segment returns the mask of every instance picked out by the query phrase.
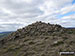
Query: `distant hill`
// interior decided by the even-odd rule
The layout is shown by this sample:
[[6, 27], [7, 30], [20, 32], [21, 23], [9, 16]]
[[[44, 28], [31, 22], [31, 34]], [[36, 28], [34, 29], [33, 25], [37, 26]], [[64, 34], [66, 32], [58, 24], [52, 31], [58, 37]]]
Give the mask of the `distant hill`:
[[[59, 52], [64, 51], [75, 51], [75, 29], [71, 29], [65, 28], [61, 26], [56, 24], [52, 24], [39, 21], [40, 22], [36, 22], [29, 25], [21, 29], [16, 30], [18, 31], [13, 32], [7, 36], [3, 37], [5, 38], [0, 39], [0, 55], [3, 56], [60, 56]], [[75, 55], [70, 55], [73, 56]]]
[[6, 36], [14, 31], [8, 31], [6, 32], [0, 32], [0, 37], [2, 37]]

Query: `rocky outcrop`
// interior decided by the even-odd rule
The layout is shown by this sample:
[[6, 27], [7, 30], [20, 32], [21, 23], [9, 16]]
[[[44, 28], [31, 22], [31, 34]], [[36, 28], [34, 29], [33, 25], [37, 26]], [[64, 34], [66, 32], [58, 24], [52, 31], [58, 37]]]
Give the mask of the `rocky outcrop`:
[[[64, 32], [65, 30], [65, 28], [61, 27], [61, 26], [56, 24], [56, 25], [42, 22], [41, 21], [39, 22], [32, 23], [32, 24], [25, 27], [21, 29], [19, 29], [13, 34], [18, 35], [19, 38], [20, 35], [24, 36], [22, 35], [27, 36], [33, 36], [46, 35], [52, 35], [56, 33], [59, 33], [60, 34]], [[16, 37], [17, 37], [17, 36], [16, 35]]]
[[56, 24], [56, 25], [48, 23], [46, 23], [39, 21], [41, 22], [37, 22], [33, 23], [32, 24], [25, 27], [21, 29], [19, 29], [16, 31], [10, 34], [2, 39], [0, 39], [0, 55], [3, 56], [60, 56], [59, 53], [61, 51], [75, 51], [75, 46], [74, 48], [75, 44], [74, 46], [75, 42], [75, 34], [71, 32], [73, 31], [71, 29], [71, 31], [61, 26]]

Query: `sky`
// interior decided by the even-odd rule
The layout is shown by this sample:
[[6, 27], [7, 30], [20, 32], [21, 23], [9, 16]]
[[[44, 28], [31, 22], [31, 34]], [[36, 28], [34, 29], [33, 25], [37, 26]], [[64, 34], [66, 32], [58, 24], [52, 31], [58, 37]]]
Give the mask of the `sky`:
[[54, 24], [58, 24], [62, 26], [63, 27], [75, 27], [75, 0], [0, 0], [0, 32], [7, 31], [14, 31], [18, 29], [26, 26], [34, 22], [38, 21], [42, 21], [48, 23]]

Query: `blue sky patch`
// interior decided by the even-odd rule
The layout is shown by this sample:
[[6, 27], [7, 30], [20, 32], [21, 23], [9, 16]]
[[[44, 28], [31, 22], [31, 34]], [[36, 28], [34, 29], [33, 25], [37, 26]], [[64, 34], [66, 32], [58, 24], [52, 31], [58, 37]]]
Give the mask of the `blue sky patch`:
[[75, 4], [75, 0], [73, 0], [72, 4]]
[[69, 16], [70, 15], [75, 14], [75, 11], [71, 11], [73, 12], [69, 12], [67, 13], [62, 15], [58, 15], [57, 18], [61, 18], [65, 16]]

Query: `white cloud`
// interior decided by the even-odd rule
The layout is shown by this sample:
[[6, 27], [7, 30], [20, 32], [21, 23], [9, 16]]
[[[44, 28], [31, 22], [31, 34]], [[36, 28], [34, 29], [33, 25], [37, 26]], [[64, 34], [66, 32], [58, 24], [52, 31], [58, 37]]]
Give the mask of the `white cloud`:
[[[64, 18], [58, 19], [57, 17], [60, 13], [61, 15], [72, 11], [75, 11], [75, 4], [72, 5], [72, 1], [74, 0], [0, 0], [0, 28], [1, 26], [0, 30], [2, 31], [16, 30], [17, 28], [25, 26], [31, 23], [36, 21], [40, 21], [41, 20], [42, 21], [54, 23], [61, 24], [61, 25], [66, 27], [67, 26], [74, 26], [74, 24], [73, 24], [75, 21], [75, 19], [73, 22], [74, 17], [75, 18], [74, 14], [73, 16], [62, 17]], [[72, 25], [69, 25], [68, 22], [70, 22], [70, 20]], [[66, 25], [65, 23], [66, 21]], [[10, 29], [11, 27], [11, 30]], [[3, 30], [4, 29], [6, 30]]]
[[74, 19], [75, 21], [75, 14], [71, 15], [62, 17], [62, 19], [68, 19], [66, 20], [71, 19], [69, 20]]
[[61, 14], [66, 14], [66, 13], [75, 11], [75, 4], [72, 5], [72, 4], [68, 6], [66, 6], [60, 10]]
[[75, 14], [72, 15], [66, 16], [65, 16], [60, 19], [53, 21], [53, 23], [56, 23], [62, 25], [64, 27], [75, 27], [75, 23], [74, 25], [75, 21]]

